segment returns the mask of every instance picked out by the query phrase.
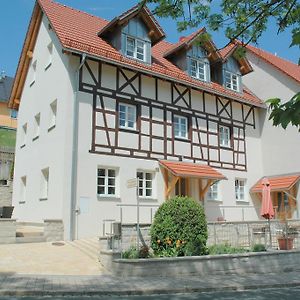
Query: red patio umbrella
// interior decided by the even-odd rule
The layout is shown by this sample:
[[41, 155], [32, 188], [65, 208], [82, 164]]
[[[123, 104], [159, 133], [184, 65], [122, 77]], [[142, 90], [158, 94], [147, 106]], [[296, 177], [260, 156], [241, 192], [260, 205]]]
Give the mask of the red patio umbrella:
[[270, 184], [267, 178], [263, 178], [262, 183], [263, 187], [262, 192], [262, 198], [261, 215], [263, 218], [268, 219], [269, 227], [269, 231], [270, 245], [272, 248], [272, 241], [271, 232], [270, 219], [274, 218], [274, 211], [271, 196], [271, 189]]

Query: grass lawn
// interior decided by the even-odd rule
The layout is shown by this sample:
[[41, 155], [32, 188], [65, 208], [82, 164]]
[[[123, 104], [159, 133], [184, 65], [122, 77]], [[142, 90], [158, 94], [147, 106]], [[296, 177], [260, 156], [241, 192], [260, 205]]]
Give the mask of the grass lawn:
[[0, 148], [1, 146], [10, 147], [15, 147], [16, 139], [16, 131], [14, 130], [2, 128], [0, 128]]

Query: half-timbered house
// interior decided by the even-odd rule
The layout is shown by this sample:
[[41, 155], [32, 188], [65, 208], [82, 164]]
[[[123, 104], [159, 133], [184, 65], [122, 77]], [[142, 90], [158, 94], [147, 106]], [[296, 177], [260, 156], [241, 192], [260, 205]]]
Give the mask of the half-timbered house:
[[[249, 190], [264, 174], [262, 158], [261, 121], [266, 109], [264, 103], [242, 83], [253, 70], [247, 58], [238, 57], [233, 50], [225, 53], [219, 52], [203, 28], [173, 44], [166, 41], [164, 32], [147, 7], [136, 6], [110, 22], [102, 19], [48, 0], [37, 0], [22, 52], [10, 100], [10, 106], [19, 109], [19, 119], [16, 156], [14, 193], [15, 217], [21, 220], [38, 221], [51, 218], [62, 219], [65, 227], [66, 238], [86, 237], [100, 233], [101, 227], [105, 220], [121, 220], [125, 222], [136, 222], [136, 204], [138, 199], [140, 206], [140, 222], [150, 222], [155, 207], [173, 195], [189, 195], [204, 205], [208, 220], [251, 220], [259, 218], [259, 200], [251, 196]], [[137, 190], [129, 188], [128, 181], [137, 177], [138, 185]]]

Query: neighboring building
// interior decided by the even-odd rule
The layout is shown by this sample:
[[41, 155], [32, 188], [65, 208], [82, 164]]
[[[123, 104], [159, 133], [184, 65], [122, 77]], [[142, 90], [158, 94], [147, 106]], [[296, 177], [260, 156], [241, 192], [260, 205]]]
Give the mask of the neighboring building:
[[0, 74], [0, 127], [11, 128], [17, 129], [17, 119], [18, 111], [14, 109], [9, 109], [8, 107], [8, 103], [12, 86], [13, 84], [13, 78], [5, 75], [3, 74], [4, 73]]
[[[190, 195], [204, 205], [208, 220], [253, 220], [259, 218], [259, 200], [248, 191], [265, 174], [262, 149], [263, 143], [261, 134], [265, 126], [262, 121], [266, 112], [265, 103], [242, 84], [245, 78], [254, 72], [247, 58], [238, 58], [233, 50], [227, 53], [219, 52], [204, 30], [200, 30], [174, 44], [164, 41], [165, 35], [162, 29], [147, 8], [135, 7], [109, 22], [102, 19], [48, 0], [38, 0], [35, 6], [19, 64], [10, 100], [10, 107], [19, 109], [19, 116], [13, 201], [16, 219], [27, 221], [40, 221], [44, 219], [63, 219], [66, 238], [85, 237], [102, 233], [102, 225], [108, 219], [136, 222], [137, 193], [141, 205], [140, 222], [150, 222], [153, 209], [172, 195]], [[132, 178], [138, 178], [138, 189], [130, 188]], [[297, 194], [298, 176], [290, 188]], [[283, 163], [290, 158], [279, 155], [276, 159]], [[296, 214], [296, 209], [293, 205], [291, 212]]]
[[13, 83], [13, 78], [7, 76], [2, 73], [0, 75], [0, 207], [3, 206], [11, 205], [12, 199], [12, 170], [14, 158], [14, 151], [16, 135], [17, 119], [17, 110], [8, 108], [8, 103], [10, 94]]

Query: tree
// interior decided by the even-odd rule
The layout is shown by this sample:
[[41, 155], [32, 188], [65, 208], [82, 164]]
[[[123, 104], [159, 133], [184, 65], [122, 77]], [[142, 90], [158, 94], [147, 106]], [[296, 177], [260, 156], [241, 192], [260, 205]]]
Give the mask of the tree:
[[[257, 43], [259, 39], [266, 29], [269, 22], [274, 21], [277, 25], [277, 34], [291, 28], [291, 40], [290, 47], [300, 47], [300, 0], [221, 0], [217, 1], [207, 0], [142, 0], [140, 4], [153, 3], [154, 5], [153, 14], [162, 17], [170, 17], [177, 20], [177, 27], [179, 32], [191, 28], [196, 28], [204, 25], [214, 32], [224, 28], [226, 36], [229, 40], [225, 47], [237, 39], [241, 40], [243, 47], [250, 43]], [[278, 98], [267, 100], [271, 113], [269, 119], [273, 121], [273, 125], [277, 126], [280, 125], [285, 129], [289, 124], [296, 126], [300, 129], [300, 113], [299, 109], [300, 98], [299, 93], [294, 96], [288, 102], [284, 103]], [[298, 63], [300, 66], [300, 57]]]

